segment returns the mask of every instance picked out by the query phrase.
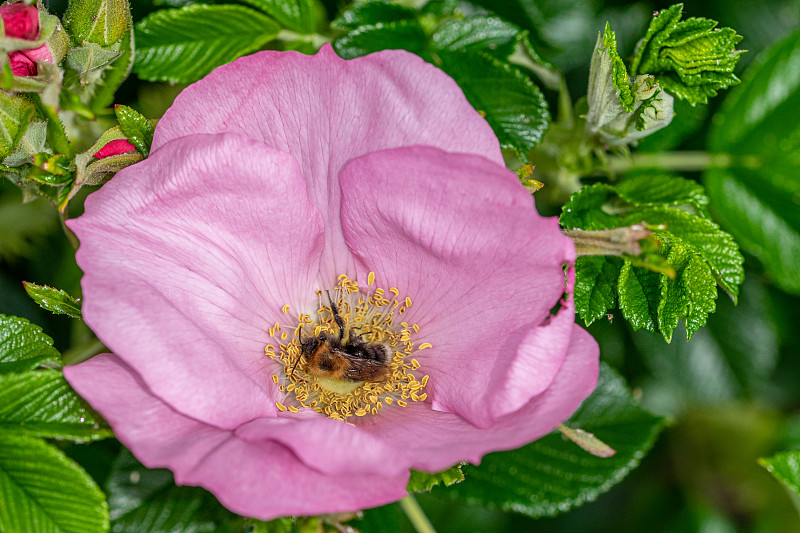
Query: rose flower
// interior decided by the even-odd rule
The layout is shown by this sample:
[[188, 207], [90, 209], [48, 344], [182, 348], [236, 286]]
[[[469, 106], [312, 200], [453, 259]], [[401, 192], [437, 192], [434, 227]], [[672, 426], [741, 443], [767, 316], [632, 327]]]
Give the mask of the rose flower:
[[[0, 15], [2, 19], [5, 36], [28, 41], [36, 41], [39, 37], [39, 13], [36, 7], [22, 3], [0, 5]], [[8, 55], [12, 73], [17, 76], [34, 76], [39, 73], [35, 61], [40, 60], [48, 62], [54, 62], [54, 58], [46, 43], [36, 48], [11, 51]]]
[[82, 242], [76, 258], [83, 271], [84, 318], [110, 351], [63, 371], [74, 388], [109, 421], [119, 439], [148, 467], [169, 467], [178, 483], [205, 487], [232, 511], [258, 519], [357, 510], [403, 498], [410, 468], [434, 473], [464, 460], [477, 464], [487, 452], [516, 448], [548, 433], [571, 414], [595, 385], [598, 368], [598, 345], [575, 323], [572, 299], [574, 248], [553, 219], [538, 216], [531, 196], [504, 166], [498, 139], [451, 78], [412, 54], [390, 50], [349, 61], [339, 59], [327, 45], [315, 56], [267, 51], [225, 65], [183, 91], [158, 124], [149, 158], [123, 170], [86, 201], [85, 214], [69, 224]]

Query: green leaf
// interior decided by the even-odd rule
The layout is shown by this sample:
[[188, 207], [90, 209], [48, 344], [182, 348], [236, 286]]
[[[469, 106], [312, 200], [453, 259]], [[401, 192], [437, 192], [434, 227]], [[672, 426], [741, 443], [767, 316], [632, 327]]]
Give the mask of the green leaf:
[[125, 135], [130, 143], [134, 145], [137, 149], [144, 157], [148, 157], [155, 129], [154, 125], [145, 117], [130, 107], [123, 105], [116, 105], [114, 110], [120, 125], [121, 130]]
[[576, 282], [574, 290], [574, 299], [576, 311], [587, 326], [596, 320], [604, 316], [608, 310], [615, 307], [617, 302], [616, 283], [619, 278], [622, 262], [621, 258], [595, 255], [579, 257], [575, 263], [576, 277]]
[[599, 458], [588, 453], [556, 432], [515, 451], [494, 453], [484, 457], [480, 466], [463, 466], [465, 481], [443, 490], [435, 487], [434, 493], [478, 505], [526, 514], [535, 517], [554, 515], [593, 500], [619, 482], [633, 469], [652, 446], [663, 425], [663, 420], [642, 410], [633, 399], [622, 378], [607, 366], [601, 365], [600, 379], [597, 387], [565, 425], [592, 432], [617, 452], [613, 457]]
[[315, 32], [319, 23], [319, 13], [317, 6], [313, 0], [243, 0], [243, 2], [248, 4], [257, 9], [266, 13], [272, 17], [285, 27], [303, 34], [311, 34]]
[[13, 153], [24, 134], [34, 114], [34, 106], [25, 97], [10, 94], [4, 91], [0, 91], [0, 157], [3, 158]]
[[73, 318], [82, 319], [81, 304], [69, 294], [62, 290], [47, 286], [39, 285], [28, 282], [23, 282], [24, 287], [29, 296], [38, 304], [43, 308], [55, 314], [65, 314]]
[[563, 206], [559, 221], [561, 225], [569, 229], [578, 228], [588, 230], [596, 230], [621, 226], [619, 217], [603, 208], [617, 197], [613, 187], [606, 184], [599, 183], [584, 187], [570, 197], [568, 202]]
[[625, 261], [621, 268], [618, 283], [618, 289], [619, 307], [627, 321], [631, 324], [634, 330], [644, 329], [651, 332], [657, 331], [659, 302], [661, 298], [660, 284], [662, 275], [642, 268], [634, 268], [629, 261]]
[[769, 458], [761, 458], [757, 461], [778, 480], [782, 483], [789, 493], [792, 500], [800, 512], [800, 450], [793, 450], [795, 451], [783, 452]]
[[178, 9], [159, 10], [147, 16], [135, 25], [136, 48], [134, 72], [147, 81], [165, 81], [183, 83], [193, 82], [208, 74], [212, 69], [258, 49], [277, 36], [280, 28], [273, 20], [250, 8], [236, 5], [205, 5], [197, 4]]
[[642, 172], [642, 173], [626, 175], [625, 179], [615, 186], [616, 191], [622, 199], [636, 206], [658, 206], [669, 207], [694, 206], [699, 214], [706, 214], [709, 200], [702, 186], [696, 182], [679, 176], [664, 173]]
[[454, 52], [442, 50], [437, 53], [441, 63], [440, 67], [456, 81], [473, 107], [485, 115], [487, 122], [491, 125], [503, 148], [516, 151], [522, 161], [528, 163], [528, 152], [539, 143], [550, 122], [550, 115], [547, 102], [539, 88], [519, 69], [506, 63], [487, 53], [480, 51]]
[[133, 66], [134, 57], [133, 44], [133, 36], [134, 30], [132, 24], [121, 40], [115, 47], [115, 50], [120, 51], [121, 55], [108, 66], [104, 68], [99, 82], [94, 85], [89, 107], [93, 113], [98, 114], [113, 102], [117, 90], [122, 83], [129, 75]]
[[462, 465], [458, 464], [448, 469], [437, 473], [428, 473], [412, 470], [407, 488], [407, 492], [428, 492], [435, 486], [440, 485], [445, 487], [464, 481], [464, 475], [461, 469]]
[[112, 433], [103, 420], [86, 407], [83, 402], [64, 379], [60, 371], [52, 370], [32, 370], [23, 373], [7, 374], [0, 374], [0, 432], [5, 434], [14, 433], [36, 437], [63, 438], [80, 442], [110, 437]]
[[179, 487], [174, 484], [172, 475], [168, 470], [144, 468], [127, 450], [123, 450], [114, 463], [106, 487], [110, 509], [112, 530], [116, 533], [138, 533], [144, 531], [151, 533], [192, 532], [196, 533], [217, 531], [217, 525], [234, 518], [232, 514], [223, 508], [209, 492], [197, 487]]
[[797, 171], [800, 163], [800, 85], [800, 30], [773, 46], [762, 54], [745, 74], [743, 83], [727, 97], [709, 132], [709, 143], [713, 151], [732, 154], [734, 167], [726, 169], [711, 169], [704, 174], [704, 182], [712, 199], [715, 212], [724, 227], [733, 233], [742, 248], [760, 260], [769, 276], [785, 291], [800, 294], [800, 218], [796, 200], [800, 192], [800, 177]]
[[0, 433], [0, 525], [0, 530], [12, 532], [61, 533], [99, 533], [109, 530], [108, 508], [103, 494], [88, 474], [56, 448], [38, 439]]
[[60, 361], [60, 354], [53, 346], [53, 342], [51, 338], [43, 333], [40, 327], [29, 323], [26, 319], [7, 316], [0, 314], [0, 374], [8, 372], [18, 372], [34, 368], [44, 361]]
[[333, 42], [333, 48], [340, 57], [350, 59], [386, 49], [404, 49], [419, 54], [424, 52], [426, 37], [422, 28], [416, 20], [399, 20], [385, 23], [381, 22], [374, 25], [362, 26]]
[[430, 45], [434, 50], [455, 52], [470, 50], [480, 50], [500, 58], [506, 58], [513, 52], [520, 29], [516, 26], [498, 17], [481, 15], [476, 15], [462, 18], [450, 20], [441, 25], [431, 37]]
[[388, 2], [379, 0], [357, 3], [345, 11], [330, 24], [333, 29], [344, 30], [355, 30], [362, 26], [374, 26], [378, 24], [396, 22], [404, 20], [416, 20], [417, 16], [417, 11], [408, 7]]
[[130, 6], [128, 0], [82, 0], [80, 1], [71, 1], [64, 18], [64, 24], [76, 45], [80, 45], [85, 41], [105, 46], [109, 46], [120, 41], [130, 28]]
[[740, 82], [733, 72], [742, 52], [734, 48], [742, 38], [731, 28], [715, 29], [717, 22], [703, 18], [690, 18], [680, 22], [683, 4], [677, 4], [660, 12], [652, 19], [649, 29], [637, 48], [632, 65], [632, 74], [653, 74], [663, 88], [678, 98], [685, 99], [693, 104], [706, 103], [708, 98], [716, 95], [718, 91]]

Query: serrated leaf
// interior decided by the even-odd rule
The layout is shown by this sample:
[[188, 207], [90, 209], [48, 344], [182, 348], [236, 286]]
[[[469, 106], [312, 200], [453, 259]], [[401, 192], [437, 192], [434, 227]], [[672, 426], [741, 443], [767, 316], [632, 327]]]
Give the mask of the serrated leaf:
[[340, 57], [350, 59], [362, 56], [385, 49], [402, 49], [419, 54], [424, 51], [426, 38], [424, 31], [416, 20], [399, 20], [391, 22], [381, 22], [374, 25], [362, 26], [333, 42], [333, 48]]
[[464, 475], [461, 469], [462, 465], [458, 464], [448, 469], [437, 473], [428, 473], [412, 470], [407, 487], [408, 493], [417, 492], [428, 492], [435, 486], [439, 485], [447, 487], [464, 480]]
[[142, 156], [148, 157], [155, 129], [154, 125], [145, 117], [130, 107], [123, 105], [116, 105], [114, 110], [123, 134], [126, 136], [128, 141], [135, 146]]
[[313, 0], [244, 0], [242, 1], [266, 13], [272, 17], [285, 27], [303, 34], [311, 34], [316, 31], [319, 21], [319, 14], [317, 6]]
[[73, 318], [82, 319], [81, 304], [69, 294], [62, 290], [47, 286], [39, 285], [28, 282], [23, 282], [24, 287], [29, 296], [38, 304], [43, 308], [56, 314], [65, 314]]
[[[742, 85], [730, 92], [709, 131], [709, 145], [714, 152], [731, 154], [733, 166], [727, 169], [711, 169], [705, 173], [703, 179], [713, 202], [714, 210], [723, 226], [731, 231], [743, 248], [761, 261], [766, 271], [783, 290], [796, 294], [800, 293], [800, 216], [796, 201], [800, 191], [800, 177], [797, 172], [800, 162], [800, 80], [796, 74], [800, 69], [800, 32], [796, 32], [763, 53], [746, 73]], [[749, 163], [742, 158], [754, 159]]]
[[664, 173], [645, 172], [636, 174], [628, 174], [615, 188], [617, 194], [626, 201], [637, 206], [662, 206], [667, 207], [694, 206], [700, 214], [705, 214], [709, 203], [709, 199], [701, 185], [694, 181], [674, 175]]
[[778, 480], [782, 483], [789, 493], [791, 498], [800, 513], [800, 450], [795, 450], [781, 453], [769, 458], [761, 458], [757, 461]]
[[479, 51], [459, 52], [441, 51], [437, 54], [441, 62], [440, 67], [456, 81], [473, 107], [483, 114], [499, 139], [501, 147], [516, 151], [522, 161], [528, 163], [528, 152], [539, 143], [550, 122], [550, 115], [547, 102], [539, 88], [520, 69], [503, 62], [489, 54]]
[[620, 275], [620, 271], [623, 262], [620, 258], [595, 255], [578, 257], [575, 263], [576, 279], [574, 290], [574, 296], [575, 308], [581, 318], [587, 326], [605, 315], [608, 310], [616, 306], [617, 299], [616, 286]]
[[480, 50], [500, 58], [506, 58], [513, 52], [520, 29], [516, 26], [498, 17], [479, 15], [449, 20], [440, 26], [431, 36], [430, 45], [434, 50], [454, 52], [472, 50]]
[[25, 98], [19, 95], [13, 95], [4, 91], [0, 91], [0, 157], [4, 158], [13, 153], [24, 134], [34, 114], [34, 106]]
[[637, 48], [632, 65], [632, 74], [653, 74], [663, 88], [679, 98], [684, 99], [693, 104], [706, 103], [708, 98], [716, 95], [718, 90], [737, 84], [739, 80], [733, 73], [741, 52], [734, 47], [743, 38], [730, 28], [715, 29], [717, 22], [703, 18], [690, 18], [680, 22], [683, 4], [677, 4], [660, 12], [653, 18], [646, 34]]
[[103, 494], [88, 474], [56, 448], [38, 439], [0, 433], [0, 502], [0, 528], [4, 531], [14, 532], [59, 533], [101, 533], [109, 529], [108, 508]]
[[434, 493], [478, 505], [526, 514], [535, 517], [554, 515], [593, 500], [619, 482], [633, 469], [652, 446], [663, 424], [663, 420], [644, 411], [634, 402], [622, 378], [607, 366], [601, 364], [600, 379], [597, 387], [565, 425], [591, 432], [618, 452], [613, 457], [601, 458], [591, 455], [558, 433], [554, 433], [518, 450], [490, 454], [484, 457], [480, 466], [464, 466], [465, 481], [445, 489], [434, 488]]
[[618, 216], [604, 210], [604, 206], [613, 201], [617, 196], [613, 187], [606, 184], [600, 183], [584, 187], [570, 197], [569, 201], [563, 206], [559, 221], [561, 225], [567, 228], [578, 228], [588, 230], [596, 230], [617, 227], [621, 224]]
[[7, 434], [13, 433], [36, 437], [63, 438], [79, 442], [95, 440], [112, 436], [112, 432], [102, 419], [85, 406], [83, 402], [64, 379], [60, 371], [52, 370], [32, 370], [26, 372], [0, 375], [0, 432]]
[[130, 27], [130, 6], [128, 0], [83, 0], [70, 2], [69, 7], [64, 18], [64, 23], [75, 44], [79, 45], [86, 41], [104, 46], [109, 46], [120, 41]]
[[136, 48], [134, 72], [145, 80], [184, 83], [196, 81], [218, 66], [256, 50], [277, 36], [281, 28], [272, 19], [250, 8], [237, 5], [206, 5], [196, 4], [177, 9], [159, 10], [149, 15], [135, 25]]
[[659, 301], [661, 297], [660, 282], [661, 275], [651, 271], [639, 268], [634, 268], [630, 262], [626, 261], [621, 268], [618, 286], [619, 307], [627, 321], [631, 324], [634, 330], [644, 329], [653, 333], [657, 330]]
[[190, 531], [198, 533], [218, 531], [217, 526], [223, 521], [231, 519], [235, 516], [223, 508], [209, 492], [197, 487], [179, 487], [174, 484], [172, 475], [168, 470], [144, 468], [127, 450], [123, 450], [115, 461], [105, 487], [108, 494], [112, 528], [115, 533], [137, 533], [144, 531], [151, 533], [166, 533]]
[[17, 372], [33, 368], [45, 361], [60, 361], [60, 353], [54, 348], [52, 339], [43, 333], [40, 327], [32, 324], [24, 318], [13, 317], [0, 314], [0, 374], [11, 371]]
[[395, 22], [403, 20], [415, 20], [417, 17], [417, 11], [408, 7], [393, 3], [380, 0], [357, 3], [347, 9], [330, 24], [333, 29], [344, 30], [354, 30], [362, 26], [374, 26], [378, 24], [385, 23]]

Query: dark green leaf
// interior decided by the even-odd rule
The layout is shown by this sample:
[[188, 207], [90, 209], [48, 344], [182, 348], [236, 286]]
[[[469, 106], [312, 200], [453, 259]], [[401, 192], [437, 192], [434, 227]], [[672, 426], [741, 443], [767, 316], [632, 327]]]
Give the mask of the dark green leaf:
[[354, 30], [362, 26], [374, 26], [381, 23], [385, 23], [396, 22], [404, 20], [415, 20], [417, 16], [416, 10], [397, 4], [378, 0], [359, 3], [357, 3], [345, 11], [331, 23], [331, 28], [342, 30]]
[[654, 17], [646, 34], [637, 49], [632, 65], [632, 75], [653, 74], [663, 88], [677, 97], [688, 101], [693, 104], [706, 103], [708, 98], [716, 95], [717, 91], [736, 84], [739, 80], [733, 73], [742, 51], [735, 50], [735, 46], [743, 38], [730, 28], [715, 29], [716, 22], [705, 18], [691, 18], [681, 21], [682, 4], [677, 4], [660, 12]]
[[56, 314], [65, 314], [73, 318], [82, 319], [81, 304], [74, 298], [64, 291], [52, 287], [39, 285], [28, 282], [23, 282], [26, 291], [31, 298], [43, 308]]
[[[800, 214], [796, 200], [800, 194], [800, 177], [797, 171], [800, 161], [800, 79], [792, 74], [800, 69], [800, 32], [796, 32], [765, 52], [745, 74], [743, 83], [733, 91], [725, 101], [712, 126], [709, 142], [714, 151], [732, 153], [734, 168], [712, 169], [704, 174], [704, 181], [722, 225], [731, 231], [743, 248], [761, 261], [766, 271], [782, 289], [800, 295]], [[747, 157], [755, 160], [748, 163]]]
[[109, 46], [120, 41], [130, 28], [130, 6], [128, 0], [83, 0], [70, 2], [64, 18], [64, 24], [74, 43], [79, 45], [86, 41], [104, 46]]
[[627, 321], [631, 324], [634, 330], [643, 329], [652, 332], [657, 331], [659, 302], [661, 298], [660, 285], [661, 275], [645, 269], [633, 267], [630, 262], [626, 261], [621, 268], [618, 286], [619, 307]]
[[636, 206], [661, 206], [668, 207], [691, 206], [695, 207], [699, 213], [706, 213], [709, 200], [702, 186], [694, 181], [670, 174], [650, 172], [628, 175], [614, 188], [620, 197]]
[[134, 70], [141, 78], [151, 81], [193, 82], [207, 74], [214, 68], [257, 49], [277, 36], [280, 28], [273, 20], [250, 8], [237, 5], [205, 5], [197, 4], [178, 9], [157, 10], [135, 25], [136, 47]]
[[0, 158], [3, 158], [13, 153], [17, 145], [23, 136], [33, 116], [34, 108], [32, 104], [25, 98], [19, 95], [13, 95], [4, 91], [0, 91]]
[[462, 465], [456, 465], [448, 469], [437, 473], [431, 474], [414, 470], [412, 470], [407, 488], [407, 492], [428, 492], [436, 485], [449, 486], [464, 480], [464, 475], [461, 469]]
[[115, 112], [122, 131], [125, 135], [130, 143], [135, 146], [142, 156], [148, 157], [154, 133], [154, 125], [145, 117], [130, 107], [123, 105], [115, 105]]
[[598, 386], [566, 424], [570, 427], [583, 429], [591, 432], [618, 452], [610, 458], [599, 458], [588, 453], [556, 432], [518, 450], [491, 454], [484, 457], [480, 466], [464, 466], [465, 481], [446, 489], [434, 488], [434, 493], [459, 499], [468, 503], [522, 513], [535, 517], [554, 515], [593, 500], [619, 482], [632, 470], [651, 447], [663, 424], [663, 420], [642, 410], [632, 398], [622, 378], [603, 364]]
[[266, 13], [272, 17], [285, 27], [303, 34], [311, 34], [316, 31], [319, 20], [319, 12], [316, 3], [312, 0], [244, 0], [242, 1]]
[[480, 51], [462, 52], [441, 51], [437, 54], [441, 62], [441, 68], [456, 80], [471, 104], [480, 112], [484, 113], [487, 121], [492, 127], [503, 148], [515, 150], [524, 162], [528, 163], [528, 152], [538, 144], [550, 122], [550, 115], [547, 102], [538, 87], [519, 69], [501, 61], [489, 54]]
[[102, 533], [109, 529], [108, 508], [104, 496], [90, 476], [55, 447], [35, 438], [0, 433], [0, 525], [1, 530], [11, 532], [61, 533]]
[[597, 256], [583, 256], [578, 258], [575, 264], [576, 276], [576, 283], [574, 289], [574, 299], [576, 311], [587, 326], [604, 315], [610, 309], [615, 307], [617, 301], [616, 286], [623, 261], [619, 257]]
[[571, 196], [570, 200], [564, 205], [559, 220], [560, 224], [568, 229], [578, 228], [588, 230], [596, 230], [621, 226], [619, 217], [603, 209], [608, 204], [617, 198], [613, 186], [599, 183], [590, 186], [584, 187]]
[[116, 533], [138, 533], [144, 531], [152, 533], [192, 532], [197, 533], [217, 531], [217, 526], [223, 522], [233, 519], [234, 515], [223, 508], [210, 493], [198, 487], [179, 487], [174, 484], [172, 474], [167, 470], [145, 468], [125, 449], [115, 462], [105, 488], [108, 495], [111, 516], [112, 530]]
[[34, 325], [22, 318], [0, 315], [0, 373], [21, 371], [34, 368], [44, 361], [60, 361], [60, 353], [54, 348], [52, 339], [43, 333], [40, 327]]
[[424, 51], [426, 37], [422, 28], [416, 20], [400, 20], [392, 22], [382, 23], [366, 26], [362, 26], [338, 39], [333, 44], [334, 49], [340, 57], [347, 59], [364, 56], [370, 53], [386, 49], [403, 49], [420, 54]]
[[0, 375], [0, 432], [21, 434], [35, 437], [62, 438], [80, 442], [109, 437], [113, 434], [103, 421], [88, 409], [64, 379], [60, 371], [52, 370], [32, 370], [24, 373], [6, 374]]
[[453, 51], [480, 50], [501, 58], [508, 57], [513, 51], [520, 29], [498, 17], [479, 15], [446, 21], [431, 37], [431, 47], [435, 50]]

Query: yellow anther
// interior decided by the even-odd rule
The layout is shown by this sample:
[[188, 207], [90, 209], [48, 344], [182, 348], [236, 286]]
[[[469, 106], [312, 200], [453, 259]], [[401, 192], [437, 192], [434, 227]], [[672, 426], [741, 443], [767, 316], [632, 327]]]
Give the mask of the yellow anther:
[[272, 377], [273, 382], [277, 384], [279, 381], [279, 376], [275, 375], [270, 376]]
[[411, 298], [407, 296], [405, 299], [405, 306], [408, 308], [412, 306], [412, 302]]
[[395, 287], [391, 287], [389, 290], [389, 292], [393, 294], [395, 298], [399, 296], [399, 290]]
[[425, 387], [426, 386], [429, 379], [429, 375], [425, 375], [420, 382], [423, 387]]
[[279, 411], [283, 412], [287, 410], [287, 407], [285, 406], [280, 402], [276, 402], [276, 406], [279, 410]]
[[417, 369], [421, 366], [420, 364], [416, 359], [412, 359], [412, 367], [415, 371]]
[[420, 330], [419, 326], [416, 324], [412, 324], [412, 328], [414, 331], [418, 333]]
[[388, 397], [388, 396], [383, 400], [389, 405], [391, 405], [393, 403], [394, 399], [392, 397]]
[[406, 401], [402, 400], [398, 400], [397, 403], [398, 405], [402, 407], [406, 407], [408, 405]]
[[425, 401], [427, 397], [427, 393], [423, 393], [418, 396], [418, 401], [423, 402], [421, 401]]
[[282, 311], [284, 314], [288, 314], [289, 308], [291, 307], [287, 304], [283, 306]]
[[370, 286], [374, 284], [375, 278], [375, 273], [373, 272], [369, 272], [367, 280], [367, 284]]
[[423, 350], [429, 348], [433, 347], [432, 346], [429, 342], [427, 342], [420, 344], [421, 345], [417, 348], [420, 350]]
[[297, 413], [299, 410], [294, 406], [290, 405], [289, 407], [288, 405], [288, 410], [294, 413]]

